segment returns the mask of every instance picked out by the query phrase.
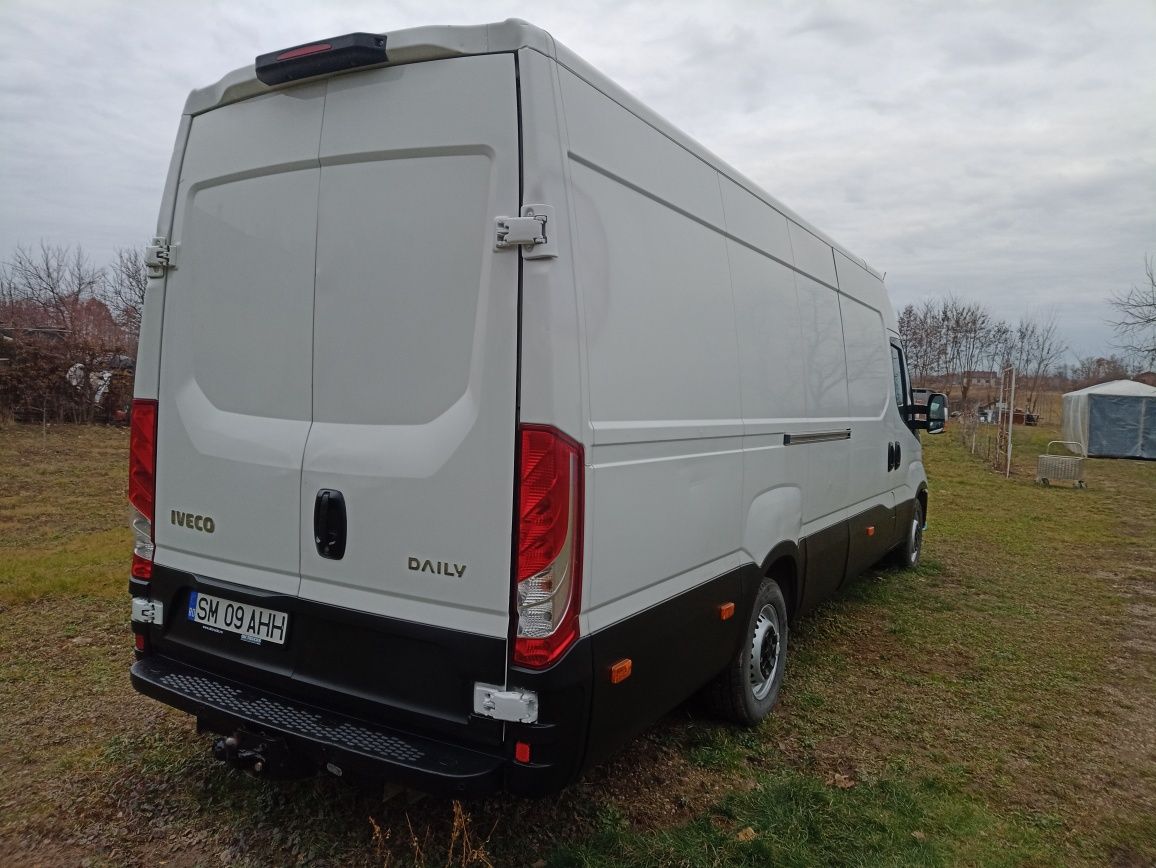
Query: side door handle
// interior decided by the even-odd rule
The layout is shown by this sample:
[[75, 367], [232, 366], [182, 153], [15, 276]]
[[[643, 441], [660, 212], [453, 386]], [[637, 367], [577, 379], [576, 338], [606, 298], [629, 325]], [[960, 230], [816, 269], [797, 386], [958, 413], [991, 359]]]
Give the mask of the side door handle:
[[887, 462], [887, 471], [890, 472], [895, 468], [895, 442], [893, 441], [888, 443]]
[[901, 465], [901, 441], [895, 441], [895, 450], [894, 465], [895, 469], [899, 469]]
[[345, 503], [342, 492], [323, 488], [318, 493], [315, 500], [314, 521], [314, 531], [315, 545], [319, 555], [324, 558], [336, 560], [342, 559], [345, 551], [347, 531], [347, 520]]

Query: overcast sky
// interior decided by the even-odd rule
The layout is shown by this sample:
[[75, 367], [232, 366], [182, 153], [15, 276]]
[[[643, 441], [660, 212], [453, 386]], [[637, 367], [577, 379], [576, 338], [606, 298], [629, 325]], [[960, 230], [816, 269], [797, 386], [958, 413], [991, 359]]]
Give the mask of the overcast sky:
[[895, 306], [950, 292], [983, 302], [1003, 319], [1054, 311], [1074, 353], [1084, 355], [1111, 349], [1106, 296], [1142, 280], [1145, 254], [1156, 255], [1156, 0], [952, 2], [602, 2], [329, 2], [0, 0], [0, 259], [20, 243], [81, 243], [100, 264], [119, 246], [143, 244], [150, 237], [180, 112], [187, 92], [270, 50], [355, 30], [381, 32], [428, 23], [478, 23], [512, 16], [529, 18], [846, 246], [885, 272]]

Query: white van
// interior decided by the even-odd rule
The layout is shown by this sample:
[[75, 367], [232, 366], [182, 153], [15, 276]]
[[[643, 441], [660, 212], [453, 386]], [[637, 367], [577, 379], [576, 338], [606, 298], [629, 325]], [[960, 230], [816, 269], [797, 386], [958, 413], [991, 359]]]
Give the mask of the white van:
[[880, 276], [532, 25], [510, 22], [343, 36], [268, 54], [187, 99], [152, 246], [132, 419], [130, 491], [135, 539], [131, 585], [136, 689], [195, 715], [223, 760], [271, 777], [321, 769], [453, 793], [554, 791], [704, 686], [732, 719], [753, 726], [775, 705], [784, 668], [789, 621], [883, 557], [918, 561], [928, 497], [916, 428], [942, 429], [944, 408], [938, 395], [915, 420], [894, 317]]

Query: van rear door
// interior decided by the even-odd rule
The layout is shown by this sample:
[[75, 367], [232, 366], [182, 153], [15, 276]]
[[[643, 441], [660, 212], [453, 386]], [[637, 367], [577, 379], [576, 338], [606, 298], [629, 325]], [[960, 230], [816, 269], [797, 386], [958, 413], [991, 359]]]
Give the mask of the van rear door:
[[[517, 365], [518, 253], [494, 250], [494, 217], [519, 213], [519, 153], [515, 61], [510, 53], [438, 60], [335, 77], [329, 81], [321, 136], [313, 332], [312, 425], [305, 448], [299, 493], [301, 598], [423, 625], [504, 639], [509, 633]], [[317, 535], [343, 536], [340, 557], [317, 542]], [[344, 523], [334, 517], [335, 493], [344, 505]]]
[[193, 118], [183, 158], [171, 240], [177, 249], [176, 267], [168, 273], [162, 332], [158, 424], [155, 536], [157, 564], [279, 594], [296, 595], [299, 587], [300, 474], [312, 411], [312, 359], [316, 214], [320, 177], [317, 155], [327, 85], [322, 81], [220, 107]]

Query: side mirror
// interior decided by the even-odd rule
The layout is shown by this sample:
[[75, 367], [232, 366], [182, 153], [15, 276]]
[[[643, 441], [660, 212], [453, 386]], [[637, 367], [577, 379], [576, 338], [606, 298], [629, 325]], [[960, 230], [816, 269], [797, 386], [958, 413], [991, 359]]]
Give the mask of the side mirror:
[[930, 434], [938, 434], [943, 432], [948, 414], [947, 396], [942, 393], [932, 393], [927, 396], [927, 403], [908, 405], [905, 415], [908, 425], [912, 430], [926, 430]]
[[948, 412], [947, 395], [940, 393], [932, 393], [928, 399], [926, 421], [919, 425], [932, 434], [939, 434], [944, 432]]

